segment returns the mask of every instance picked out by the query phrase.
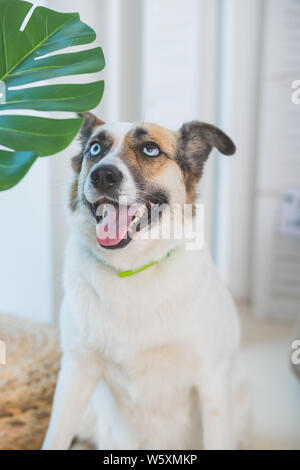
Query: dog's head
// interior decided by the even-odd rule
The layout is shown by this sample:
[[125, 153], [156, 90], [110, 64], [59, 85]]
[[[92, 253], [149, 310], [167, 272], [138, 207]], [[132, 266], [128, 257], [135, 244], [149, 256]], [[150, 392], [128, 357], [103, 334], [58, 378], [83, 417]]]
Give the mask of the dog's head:
[[214, 146], [223, 154], [230, 155], [235, 152], [235, 147], [230, 138], [214, 126], [196, 121], [184, 124], [178, 131], [173, 131], [157, 125], [148, 123], [119, 123], [105, 124], [90, 113], [84, 113], [85, 121], [81, 131], [82, 152], [71, 161], [75, 176], [71, 190], [70, 207], [79, 222], [79, 231], [89, 237], [89, 243], [97, 243], [99, 248], [108, 254], [112, 250], [120, 252], [137, 245], [143, 233], [158, 224], [163, 224], [166, 215], [174, 206], [181, 207], [188, 203], [193, 207], [195, 202], [197, 184], [202, 174], [204, 164]]

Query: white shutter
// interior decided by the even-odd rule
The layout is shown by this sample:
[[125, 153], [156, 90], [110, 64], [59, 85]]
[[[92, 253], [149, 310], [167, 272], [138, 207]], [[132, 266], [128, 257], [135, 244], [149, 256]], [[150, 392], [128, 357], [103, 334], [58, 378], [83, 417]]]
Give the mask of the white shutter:
[[[254, 307], [257, 315], [270, 315], [278, 317], [292, 317], [300, 313], [300, 237], [291, 230], [280, 230], [287, 201], [287, 196], [296, 198], [300, 190], [300, 104], [292, 104], [292, 83], [300, 77], [300, 0], [268, 0], [265, 5], [264, 46], [262, 56], [262, 82], [259, 119], [260, 129], [257, 163], [256, 202], [255, 253], [253, 271], [253, 287]], [[294, 224], [300, 215], [300, 197], [294, 204]], [[286, 225], [292, 221], [285, 220]]]

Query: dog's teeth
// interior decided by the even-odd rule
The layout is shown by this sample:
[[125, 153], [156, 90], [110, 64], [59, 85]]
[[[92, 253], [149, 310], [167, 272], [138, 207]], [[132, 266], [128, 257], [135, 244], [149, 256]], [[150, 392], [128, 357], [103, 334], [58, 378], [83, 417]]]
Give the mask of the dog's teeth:
[[136, 213], [133, 219], [130, 223], [129, 227], [131, 227], [135, 224], [136, 224], [140, 221], [144, 214], [146, 209], [146, 206], [144, 205], [142, 206], [140, 206]]
[[108, 209], [107, 205], [104, 205], [103, 209], [102, 216], [104, 219], [106, 217], [108, 213]]
[[138, 218], [142, 218], [143, 215], [146, 209], [146, 206], [144, 205], [140, 207], [137, 211], [135, 215], [135, 219]]
[[96, 214], [97, 219], [97, 223], [103, 223], [105, 219], [108, 214], [108, 209], [107, 205], [101, 205], [103, 206], [99, 206], [97, 211]]
[[101, 222], [103, 222], [103, 221], [106, 217], [108, 213], [108, 209], [107, 205], [103, 205], [101, 208], [101, 213], [99, 215], [100, 219], [101, 217]]

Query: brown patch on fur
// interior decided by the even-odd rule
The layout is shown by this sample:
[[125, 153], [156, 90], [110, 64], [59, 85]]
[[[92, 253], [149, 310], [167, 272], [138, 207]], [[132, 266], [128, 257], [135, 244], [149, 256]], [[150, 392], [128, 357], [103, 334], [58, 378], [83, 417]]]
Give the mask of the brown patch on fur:
[[100, 119], [97, 117], [96, 118], [96, 125], [98, 126], [106, 124], [105, 123], [105, 122]]
[[199, 181], [199, 177], [190, 173], [186, 173], [184, 176], [184, 180], [186, 192], [186, 203], [194, 205], [197, 197], [197, 186]]
[[75, 173], [75, 174], [79, 175], [80, 174], [83, 158], [84, 156], [82, 151], [80, 154], [76, 156], [71, 159], [71, 164], [72, 168]]
[[105, 124], [105, 122], [100, 119], [92, 113], [88, 112], [82, 112], [84, 113], [79, 113], [79, 116], [85, 119], [84, 125], [87, 124], [91, 127], [99, 126]]
[[150, 138], [149, 140], [153, 140], [155, 142], [159, 145], [161, 149], [166, 155], [175, 160], [176, 156], [176, 151], [177, 147], [176, 136], [174, 132], [158, 125], [154, 124], [145, 124], [144, 126], [147, 131]]
[[71, 185], [69, 195], [69, 206], [72, 212], [74, 212], [76, 209], [78, 201], [78, 177], [75, 177]]
[[[176, 139], [173, 132], [154, 124], [144, 124], [139, 126], [128, 133], [124, 140], [123, 148], [121, 152], [120, 156], [130, 168], [137, 182], [150, 182], [155, 180], [159, 173], [163, 171], [170, 160], [175, 161], [176, 155]], [[146, 156], [143, 152], [143, 147], [146, 142], [155, 142], [159, 147], [162, 153], [157, 157], [152, 158]]]

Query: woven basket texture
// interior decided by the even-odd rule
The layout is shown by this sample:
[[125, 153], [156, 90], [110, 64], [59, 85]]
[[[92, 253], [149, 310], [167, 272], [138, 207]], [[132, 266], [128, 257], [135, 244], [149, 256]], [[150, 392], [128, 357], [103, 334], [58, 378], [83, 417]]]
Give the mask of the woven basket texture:
[[31, 450], [40, 449], [47, 427], [51, 410], [52, 401], [60, 363], [59, 340], [58, 331], [51, 326], [43, 325], [9, 315], [2, 314], [0, 318], [0, 340], [5, 341], [6, 351], [6, 364], [0, 364], [0, 450]]

